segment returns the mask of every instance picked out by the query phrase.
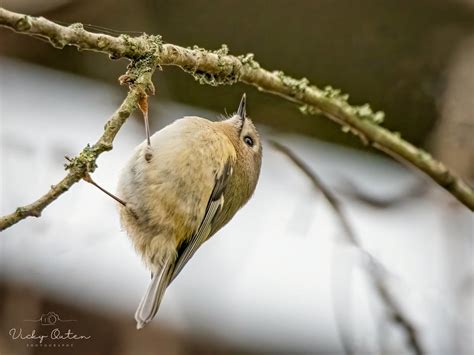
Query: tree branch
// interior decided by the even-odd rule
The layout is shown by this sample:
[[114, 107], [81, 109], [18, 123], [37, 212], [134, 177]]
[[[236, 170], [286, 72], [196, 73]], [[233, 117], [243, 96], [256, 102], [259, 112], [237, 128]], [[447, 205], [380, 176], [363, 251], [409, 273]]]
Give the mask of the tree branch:
[[370, 145], [394, 157], [410, 164], [424, 172], [471, 210], [474, 210], [474, 189], [440, 162], [434, 159], [426, 152], [414, 146], [401, 138], [399, 134], [393, 133], [379, 125], [383, 119], [383, 112], [373, 112], [369, 105], [353, 106], [348, 103], [348, 96], [328, 86], [323, 90], [311, 85], [306, 78], [297, 80], [279, 71], [271, 72], [260, 67], [251, 54], [236, 57], [228, 54], [226, 45], [216, 51], [209, 51], [196, 47], [192, 49], [170, 44], [162, 44], [160, 36], [151, 36], [144, 34], [138, 37], [123, 35], [117, 37], [85, 31], [81, 24], [74, 24], [67, 27], [59, 25], [42, 17], [34, 17], [12, 12], [0, 7], [0, 25], [21, 33], [46, 38], [55, 48], [62, 48], [67, 45], [75, 46], [79, 49], [96, 51], [109, 54], [113, 58], [143, 59], [145, 57], [153, 58], [155, 66], [166, 65], [178, 66], [190, 74], [201, 83], [213, 85], [232, 84], [240, 81], [254, 86], [263, 91], [278, 95], [299, 105], [302, 112], [308, 114], [321, 113], [343, 126], [343, 130], [357, 135], [365, 144]]
[[[44, 209], [76, 183], [95, 170], [96, 166], [96, 161], [101, 153], [112, 150], [113, 145], [113, 141], [118, 132], [126, 120], [137, 107], [140, 99], [145, 96], [146, 90], [152, 90], [151, 78], [154, 68], [149, 68], [133, 62], [127, 74], [120, 79], [130, 82], [130, 86], [128, 94], [120, 106], [107, 122], [102, 135], [94, 145], [87, 145], [78, 156], [68, 159], [69, 163], [65, 165], [68, 174], [59, 182], [55, 185], [52, 185], [50, 190], [36, 201], [28, 205], [17, 208], [15, 212], [0, 218], [0, 231], [1, 231], [30, 216], [39, 217]], [[133, 75], [138, 75], [131, 83]]]
[[[424, 354], [416, 328], [392, 295], [386, 282], [386, 277], [388, 272], [380, 262], [368, 252], [362, 246], [351, 226], [337, 197], [325, 185], [312, 169], [307, 165], [293, 152], [285, 146], [275, 141], [269, 140], [272, 146], [287, 157], [306, 177], [310, 179], [316, 189], [321, 192], [330, 205], [340, 222], [344, 230], [346, 241], [358, 249], [369, 260], [368, 273], [372, 281], [373, 285], [385, 307], [390, 314], [390, 320], [399, 325], [404, 329], [408, 339], [408, 344], [416, 355], [420, 355]], [[351, 353], [351, 348], [344, 343], [345, 353]]]

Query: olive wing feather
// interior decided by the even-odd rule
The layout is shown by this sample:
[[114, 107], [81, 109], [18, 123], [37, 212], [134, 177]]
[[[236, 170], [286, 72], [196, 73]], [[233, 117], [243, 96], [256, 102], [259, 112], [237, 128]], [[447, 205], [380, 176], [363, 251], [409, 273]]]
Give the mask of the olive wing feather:
[[198, 249], [210, 236], [213, 224], [213, 222], [222, 210], [222, 208], [225, 202], [223, 193], [226, 186], [232, 173], [232, 168], [229, 160], [225, 165], [221, 173], [215, 176], [215, 183], [207, 205], [204, 216], [200, 225], [196, 232], [180, 246], [172, 275], [169, 283], [171, 283]]

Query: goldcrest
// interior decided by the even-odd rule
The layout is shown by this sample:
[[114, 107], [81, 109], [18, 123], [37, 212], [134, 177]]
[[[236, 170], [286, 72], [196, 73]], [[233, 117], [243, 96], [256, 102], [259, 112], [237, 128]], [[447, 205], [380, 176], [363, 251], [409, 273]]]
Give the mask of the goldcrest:
[[152, 135], [149, 144], [145, 141], [138, 146], [121, 173], [118, 185], [118, 194], [127, 204], [119, 206], [121, 223], [152, 274], [151, 282], [136, 311], [135, 317], [138, 330], [151, 321], [156, 314], [166, 288], [176, 277], [201, 245], [225, 225], [250, 198], [256, 187], [261, 167], [262, 149], [260, 137], [253, 123], [246, 115], [246, 98], [244, 93], [236, 114], [225, 120], [215, 122], [199, 117], [183, 117]]

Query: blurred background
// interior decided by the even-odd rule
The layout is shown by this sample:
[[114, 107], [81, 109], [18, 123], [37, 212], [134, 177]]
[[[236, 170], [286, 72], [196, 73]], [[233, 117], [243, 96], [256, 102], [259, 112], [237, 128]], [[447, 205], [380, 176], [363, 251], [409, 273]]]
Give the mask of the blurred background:
[[[198, 252], [167, 292], [155, 322], [138, 333], [132, 316], [150, 277], [121, 229], [113, 201], [82, 182], [46, 209], [40, 219], [27, 219], [0, 234], [0, 354], [343, 354], [347, 347], [360, 354], [413, 354], [406, 331], [394, 319], [370, 278], [366, 256], [346, 240], [341, 223], [321, 194], [287, 157], [265, 142], [262, 175], [254, 198], [228, 225]], [[337, 0], [171, 1], [53, 0], [47, 1], [3, 0], [1, 6], [13, 11], [42, 16], [66, 25], [82, 21], [88, 30], [137, 35], [143, 32], [161, 34], [165, 42], [217, 50], [224, 42], [235, 55], [252, 52], [264, 68], [281, 70], [297, 78], [304, 76], [320, 87], [330, 85], [350, 94], [352, 104], [370, 103], [374, 109], [386, 111], [385, 126], [418, 146], [422, 146], [470, 182], [474, 181], [474, 0]], [[293, 104], [242, 85], [214, 87], [200, 85], [178, 68], [166, 67], [154, 76], [158, 94], [150, 100], [152, 132], [185, 115], [200, 115], [213, 119], [236, 110], [242, 91], [248, 94], [248, 111], [264, 137], [286, 145], [313, 169], [339, 200], [359, 241], [388, 271], [384, 278], [391, 295], [414, 327], [425, 354], [474, 354], [474, 271], [473, 255], [474, 215], [425, 177], [365, 147], [326, 118], [301, 115]], [[110, 61], [106, 55], [67, 48], [58, 51], [43, 41], [0, 29], [0, 215], [36, 199], [63, 176], [64, 155], [73, 156], [100, 136], [104, 123], [125, 96], [125, 89], [118, 87], [117, 78], [125, 72], [126, 60]], [[100, 157], [94, 179], [108, 189], [114, 191], [119, 171], [135, 145], [144, 139], [142, 120], [138, 114], [129, 120], [116, 138], [113, 151]], [[18, 334], [48, 334], [53, 326], [85, 337], [78, 339], [21, 339]]]

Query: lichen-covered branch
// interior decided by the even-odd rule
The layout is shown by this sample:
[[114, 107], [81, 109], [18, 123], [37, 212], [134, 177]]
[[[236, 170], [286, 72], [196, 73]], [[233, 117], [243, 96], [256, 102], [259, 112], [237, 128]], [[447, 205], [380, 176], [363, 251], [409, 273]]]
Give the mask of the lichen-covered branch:
[[474, 210], [474, 189], [440, 162], [434, 159], [426, 152], [414, 146], [401, 138], [399, 134], [391, 132], [379, 125], [383, 119], [383, 112], [373, 112], [369, 105], [353, 106], [348, 103], [348, 96], [330, 87], [322, 89], [310, 84], [306, 78], [297, 80], [286, 75], [282, 72], [265, 70], [253, 58], [252, 54], [237, 56], [229, 55], [226, 45], [216, 51], [209, 51], [198, 47], [186, 48], [171, 44], [163, 44], [160, 36], [143, 35], [138, 37], [123, 35], [117, 37], [87, 32], [80, 23], [65, 27], [41, 17], [34, 17], [13, 12], [0, 8], [0, 25], [21, 33], [34, 36], [40, 36], [50, 41], [53, 46], [61, 48], [67, 45], [75, 46], [82, 50], [89, 50], [107, 53], [113, 58], [125, 57], [133, 60], [147, 56], [154, 59], [155, 66], [166, 65], [174, 65], [193, 75], [200, 83], [213, 85], [232, 84], [240, 81], [254, 86], [263, 91], [278, 95], [298, 104], [302, 112], [308, 114], [322, 113], [342, 126], [344, 131], [351, 132], [359, 137], [365, 144], [370, 145], [394, 157], [410, 164], [424, 172], [471, 210]]
[[[78, 156], [68, 160], [68, 162], [65, 166], [68, 173], [62, 180], [55, 185], [52, 185], [49, 191], [31, 204], [17, 208], [14, 212], [6, 216], [0, 217], [0, 231], [1, 231], [30, 216], [39, 217], [44, 209], [72, 186], [85, 177], [88, 173], [92, 173], [96, 167], [96, 161], [101, 153], [111, 150], [114, 139], [120, 129], [126, 120], [137, 107], [139, 100], [145, 96], [147, 91], [152, 91], [151, 76], [155, 68], [147, 68], [145, 64], [139, 62], [132, 64], [128, 72], [121, 78], [124, 83], [126, 82], [130, 84], [129, 91], [126, 97], [120, 106], [107, 122], [102, 135], [95, 144], [86, 146]], [[137, 75], [132, 82], [133, 75]]]
[[[381, 263], [369, 253], [364, 248], [358, 239], [337, 197], [326, 186], [311, 168], [302, 161], [295, 153], [285, 146], [275, 141], [269, 140], [273, 147], [285, 155], [305, 176], [309, 178], [316, 189], [321, 192], [337, 216], [344, 230], [344, 235], [347, 242], [357, 248], [363, 255], [367, 256], [368, 264], [368, 274], [379, 297], [389, 314], [389, 320], [403, 328], [406, 334], [409, 345], [414, 354], [419, 355], [424, 354], [419, 337], [417, 329], [393, 296], [386, 281], [388, 273]], [[353, 352], [350, 344], [344, 344], [345, 339], [342, 339], [346, 354], [350, 354]]]

